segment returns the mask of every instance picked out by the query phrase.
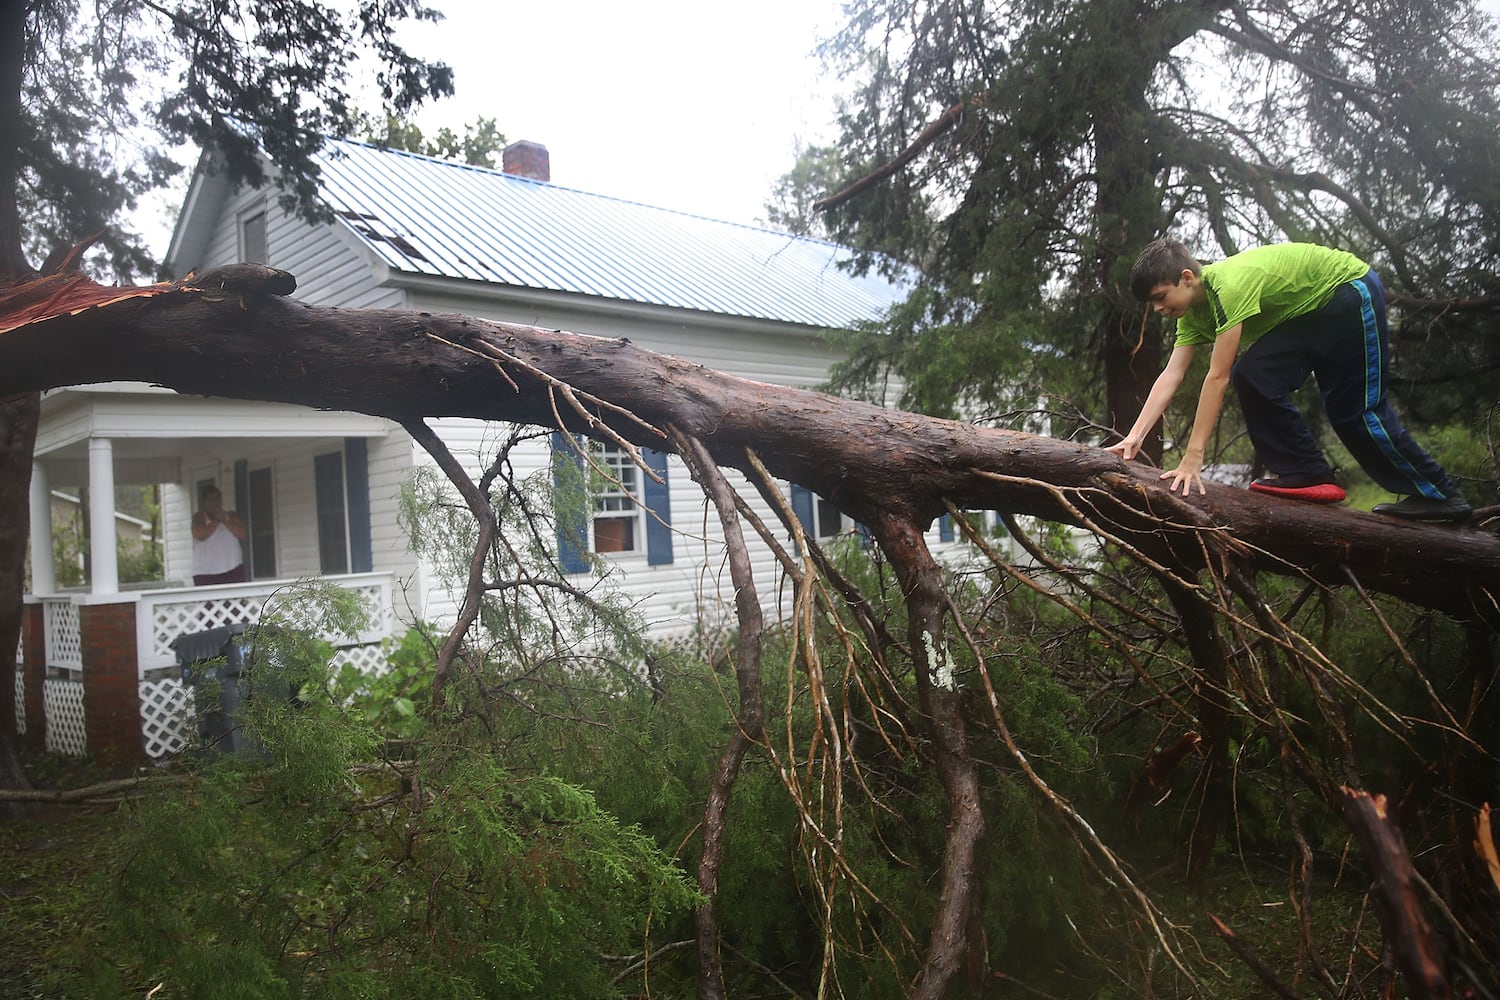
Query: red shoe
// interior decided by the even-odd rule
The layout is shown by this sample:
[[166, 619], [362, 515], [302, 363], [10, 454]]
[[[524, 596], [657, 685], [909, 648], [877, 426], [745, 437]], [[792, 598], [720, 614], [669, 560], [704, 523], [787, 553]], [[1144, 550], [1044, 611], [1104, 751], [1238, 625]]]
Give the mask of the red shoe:
[[1248, 487], [1253, 491], [1288, 498], [1323, 504], [1336, 504], [1346, 499], [1346, 491], [1331, 479], [1302, 475], [1291, 475], [1282, 477], [1253, 480]]

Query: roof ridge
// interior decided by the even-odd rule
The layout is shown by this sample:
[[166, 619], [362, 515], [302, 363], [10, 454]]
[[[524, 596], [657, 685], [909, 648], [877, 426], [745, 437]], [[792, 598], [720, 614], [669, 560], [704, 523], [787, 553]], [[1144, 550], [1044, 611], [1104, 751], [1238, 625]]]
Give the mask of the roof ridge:
[[344, 226], [362, 241], [370, 254], [397, 273], [475, 281], [494, 286], [563, 293], [824, 328], [839, 328], [878, 319], [906, 295], [916, 276], [912, 270], [896, 268], [892, 279], [880, 268], [860, 269], [848, 265], [860, 259], [855, 251], [838, 243], [691, 213], [505, 173], [501, 170], [346, 139], [330, 141], [321, 153], [320, 196]]
[[620, 196], [575, 187], [553, 181], [545, 181], [506, 172], [499, 168], [467, 163], [379, 144], [371, 141], [342, 138], [325, 137], [325, 143], [358, 146], [379, 154], [389, 154], [424, 161], [437, 166], [471, 171], [495, 176], [510, 182], [547, 187], [584, 196], [699, 220], [783, 237], [805, 243], [816, 244], [851, 253], [859, 253], [854, 248], [828, 239], [790, 232], [765, 225], [739, 222]]

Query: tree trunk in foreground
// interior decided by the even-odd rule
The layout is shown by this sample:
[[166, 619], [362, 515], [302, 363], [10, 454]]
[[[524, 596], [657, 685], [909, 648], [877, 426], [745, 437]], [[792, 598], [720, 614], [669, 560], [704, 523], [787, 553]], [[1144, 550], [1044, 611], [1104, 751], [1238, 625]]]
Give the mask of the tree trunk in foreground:
[[[30, 392], [0, 400], [0, 648], [9, 656], [17, 649], [21, 631], [25, 560], [29, 538], [29, 498], [32, 456], [40, 409], [40, 394]], [[28, 789], [32, 787], [19, 758], [19, 736], [16, 725], [16, 691], [7, 674], [0, 688], [0, 789]], [[20, 804], [0, 806], [0, 812], [17, 813], [26, 809]]]

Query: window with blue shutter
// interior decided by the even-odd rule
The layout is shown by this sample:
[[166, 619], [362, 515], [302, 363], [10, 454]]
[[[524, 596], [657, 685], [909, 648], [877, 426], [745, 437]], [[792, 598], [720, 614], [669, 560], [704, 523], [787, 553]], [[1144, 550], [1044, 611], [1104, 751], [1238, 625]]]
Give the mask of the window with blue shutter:
[[670, 494], [666, 453], [647, 448], [643, 450], [643, 456], [648, 467], [662, 480], [659, 484], [649, 476], [643, 476], [643, 502], [645, 507], [647, 555], [649, 565], [664, 565], [673, 563], [673, 533], [671, 526]]
[[367, 443], [365, 438], [345, 438], [344, 448], [346, 483], [348, 527], [351, 571], [357, 573], [373, 571], [373, 553]]
[[349, 573], [349, 553], [343, 452], [337, 451], [314, 456], [315, 513], [320, 571], [329, 574]]
[[552, 464], [555, 504], [555, 516], [559, 561], [565, 571], [571, 573], [584, 572], [590, 567], [584, 555], [588, 548], [587, 493], [587, 468], [576, 443], [570, 435], [554, 431], [552, 435]]
[[642, 448], [642, 460], [661, 482], [644, 473], [628, 450], [613, 444], [588, 441], [553, 432], [554, 482], [557, 488], [559, 550], [562, 563], [570, 573], [587, 570], [586, 552], [608, 555], [645, 552], [649, 565], [670, 565], [674, 558], [667, 453]]
[[791, 502], [794, 513], [806, 534], [814, 538], [830, 538], [839, 534], [844, 528], [845, 517], [836, 505], [803, 486], [791, 484]]
[[795, 484], [791, 484], [791, 503], [793, 511], [805, 534], [816, 537], [816, 511], [815, 496], [808, 488]]

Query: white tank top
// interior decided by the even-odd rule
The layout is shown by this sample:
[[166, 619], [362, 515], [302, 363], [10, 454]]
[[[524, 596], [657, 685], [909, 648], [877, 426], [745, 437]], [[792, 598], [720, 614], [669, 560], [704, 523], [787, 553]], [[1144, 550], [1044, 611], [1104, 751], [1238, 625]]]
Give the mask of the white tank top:
[[242, 564], [243, 558], [240, 542], [224, 523], [217, 523], [213, 533], [204, 540], [194, 540], [193, 557], [193, 575], [210, 575], [224, 573], [234, 569]]

